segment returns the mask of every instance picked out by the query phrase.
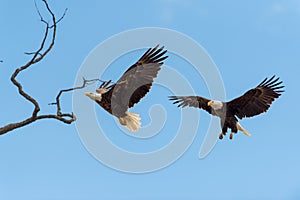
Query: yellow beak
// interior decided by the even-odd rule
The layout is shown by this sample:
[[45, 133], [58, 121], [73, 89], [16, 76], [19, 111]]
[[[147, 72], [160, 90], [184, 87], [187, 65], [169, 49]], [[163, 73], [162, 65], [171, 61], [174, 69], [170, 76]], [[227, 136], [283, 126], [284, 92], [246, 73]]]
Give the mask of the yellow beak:
[[212, 101], [210, 101], [206, 104], [209, 106], [213, 105], [212, 104]]

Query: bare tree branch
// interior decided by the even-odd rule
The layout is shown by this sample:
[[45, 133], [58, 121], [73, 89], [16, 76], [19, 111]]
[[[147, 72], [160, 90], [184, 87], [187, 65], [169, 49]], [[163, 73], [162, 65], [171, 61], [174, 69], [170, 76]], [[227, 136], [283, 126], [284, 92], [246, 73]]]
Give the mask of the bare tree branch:
[[80, 86], [75, 87], [67, 89], [60, 90], [56, 98], [56, 102], [50, 103], [47, 105], [56, 105], [57, 107], [57, 116], [61, 116], [62, 115], [61, 110], [60, 101], [60, 97], [62, 94], [63, 93], [68, 92], [74, 90], [82, 89], [88, 85], [93, 83], [97, 81], [101, 81], [99, 79], [85, 80], [87, 79], [83, 78], [83, 84]]
[[[74, 87], [69, 89], [61, 90], [58, 94], [56, 98], [56, 102], [51, 104], [57, 106], [57, 111], [56, 115], [52, 114], [42, 115], [38, 115], [40, 108], [38, 101], [31, 96], [23, 90], [21, 83], [16, 80], [16, 79], [20, 72], [21, 72], [39, 62], [50, 52], [54, 45], [56, 36], [57, 23], [61, 21], [65, 16], [67, 9], [64, 12], [62, 16], [57, 20], [54, 14], [50, 8], [46, 0], [42, 0], [45, 6], [47, 11], [51, 16], [51, 21], [50, 23], [45, 20], [41, 14], [35, 1], [35, 5], [36, 9], [41, 21], [45, 24], [45, 31], [44, 36], [40, 45], [37, 51], [30, 53], [25, 53], [28, 55], [32, 55], [32, 58], [24, 65], [16, 69], [14, 73], [11, 76], [11, 81], [17, 88], [20, 95], [28, 101], [33, 104], [34, 108], [31, 116], [26, 119], [22, 121], [8, 124], [0, 128], [0, 136], [15, 129], [25, 126], [38, 120], [45, 119], [55, 119], [64, 123], [70, 124], [76, 120], [76, 117], [71, 113], [62, 113], [60, 103], [60, 97], [62, 93], [84, 88], [88, 84], [92, 83], [96, 81], [96, 79], [90, 80], [84, 80], [82, 86]], [[46, 41], [50, 36], [52, 41], [47, 46]], [[52, 35], [50, 32], [52, 29]]]

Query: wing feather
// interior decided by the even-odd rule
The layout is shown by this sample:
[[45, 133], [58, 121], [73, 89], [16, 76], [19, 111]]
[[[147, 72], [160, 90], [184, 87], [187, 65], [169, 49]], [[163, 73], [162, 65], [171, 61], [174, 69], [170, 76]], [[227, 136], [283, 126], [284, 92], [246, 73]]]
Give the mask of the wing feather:
[[262, 113], [267, 111], [274, 100], [279, 97], [284, 90], [281, 89], [285, 87], [281, 84], [284, 82], [280, 81], [279, 82], [279, 77], [277, 78], [276, 79], [274, 75], [273, 77], [269, 78], [271, 79], [266, 78], [256, 87], [248, 91], [243, 95], [227, 103], [227, 106], [230, 111], [239, 118], [241, 119], [245, 117], [251, 117]]
[[115, 84], [111, 87], [109, 91], [102, 95], [102, 99], [109, 98], [110, 100], [110, 113], [111, 113], [117, 116], [123, 116], [127, 109], [132, 107], [142, 99], [149, 91], [155, 78], [157, 77], [158, 72], [163, 64], [163, 61], [169, 56], [164, 56], [167, 51], [162, 49], [165, 47], [160, 47], [160, 49], [158, 44], [155, 48], [151, 48], [147, 50], [139, 60], [129, 68]]
[[177, 104], [178, 107], [184, 107], [188, 106], [198, 108], [200, 108], [206, 111], [211, 114], [211, 108], [207, 105], [210, 100], [203, 97], [197, 96], [169, 96], [169, 100], [173, 101], [173, 104]]

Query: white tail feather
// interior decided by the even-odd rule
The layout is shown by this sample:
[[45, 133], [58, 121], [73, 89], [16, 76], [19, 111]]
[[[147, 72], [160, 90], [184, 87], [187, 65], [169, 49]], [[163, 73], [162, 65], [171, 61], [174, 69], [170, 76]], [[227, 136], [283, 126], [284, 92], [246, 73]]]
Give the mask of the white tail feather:
[[251, 136], [251, 134], [247, 131], [237, 122], [237, 129], [241, 131], [247, 136]]
[[125, 112], [126, 116], [125, 117], [121, 117], [119, 118], [119, 122], [126, 127], [131, 131], [135, 132], [141, 127], [141, 123], [140, 121], [141, 119], [139, 114], [134, 113], [130, 112]]

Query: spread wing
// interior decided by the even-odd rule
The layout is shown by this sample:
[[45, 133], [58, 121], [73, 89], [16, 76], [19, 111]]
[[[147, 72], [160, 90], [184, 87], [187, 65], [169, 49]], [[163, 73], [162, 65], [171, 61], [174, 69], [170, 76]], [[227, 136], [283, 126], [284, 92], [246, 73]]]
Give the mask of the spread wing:
[[227, 108], [235, 115], [239, 118], [241, 119], [245, 117], [251, 117], [262, 113], [267, 111], [274, 100], [280, 96], [282, 92], [285, 92], [281, 89], [285, 87], [282, 85], [282, 81], [279, 81], [279, 77], [275, 79], [275, 75], [269, 79], [267, 78], [262, 81], [257, 87], [248, 91], [243, 95], [227, 103]]
[[163, 61], [169, 56], [164, 56], [167, 50], [163, 50], [163, 47], [159, 48], [158, 44], [155, 48], [151, 48], [147, 50], [143, 56], [124, 73], [120, 79], [115, 84], [111, 86], [109, 91], [102, 95], [103, 102], [104, 101], [110, 100], [110, 112], [117, 116], [123, 116], [127, 109], [132, 107], [142, 99], [149, 91], [152, 85], [153, 81], [157, 76], [158, 72], [163, 64]]
[[169, 96], [169, 99], [172, 101], [174, 101], [173, 104], [179, 104], [176, 106], [180, 107], [184, 107], [188, 106], [193, 107], [200, 108], [206, 111], [211, 114], [211, 108], [207, 105], [210, 100], [199, 96]]

